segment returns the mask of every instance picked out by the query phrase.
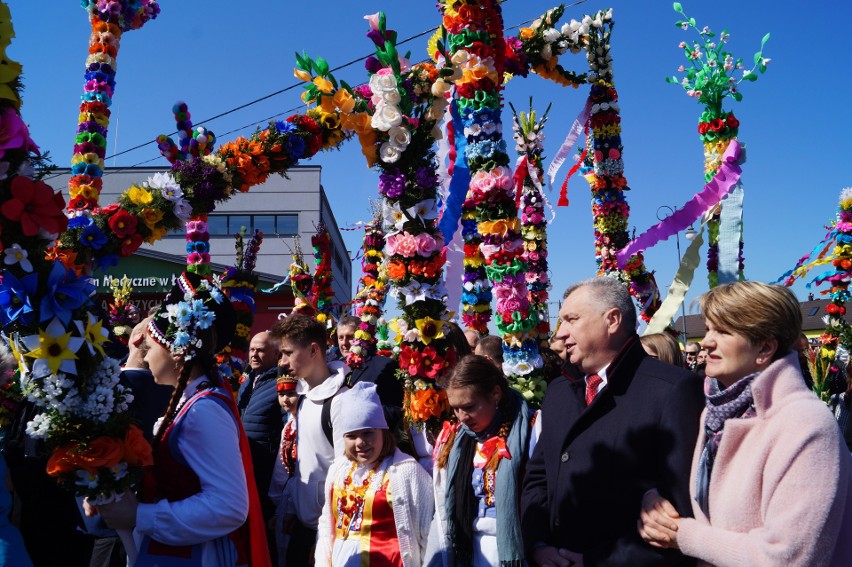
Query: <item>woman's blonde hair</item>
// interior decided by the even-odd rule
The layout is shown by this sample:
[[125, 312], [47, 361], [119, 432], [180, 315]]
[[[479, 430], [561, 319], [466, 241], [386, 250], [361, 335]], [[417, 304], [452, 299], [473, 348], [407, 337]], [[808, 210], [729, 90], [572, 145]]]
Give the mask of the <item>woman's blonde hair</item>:
[[776, 338], [778, 345], [772, 360], [776, 360], [788, 354], [799, 337], [802, 325], [802, 315], [798, 300], [788, 288], [780, 286], [748, 281], [731, 283], [717, 286], [703, 295], [700, 300], [700, 308], [705, 319], [722, 330], [745, 336], [753, 344], [761, 340]]
[[667, 333], [653, 333], [655, 334], [644, 335], [640, 337], [641, 343], [647, 352], [662, 361], [675, 366], [684, 367], [684, 362], [681, 348], [675, 339]]

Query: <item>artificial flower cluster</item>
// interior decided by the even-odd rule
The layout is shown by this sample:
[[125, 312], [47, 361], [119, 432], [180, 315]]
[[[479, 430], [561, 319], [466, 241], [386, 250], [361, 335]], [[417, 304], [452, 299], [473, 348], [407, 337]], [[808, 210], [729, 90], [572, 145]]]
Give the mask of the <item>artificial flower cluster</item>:
[[231, 343], [220, 353], [216, 356], [222, 376], [227, 377], [234, 393], [238, 391], [242, 374], [246, 367], [251, 329], [256, 311], [255, 296], [258, 278], [254, 272], [258, 252], [263, 240], [263, 233], [257, 229], [247, 243], [245, 242], [246, 230], [244, 226], [235, 236], [236, 261], [234, 266], [228, 267], [222, 279], [222, 290], [230, 300], [235, 313], [236, 329]]
[[[168, 323], [168, 327], [164, 332], [164, 337], [153, 336], [162, 345], [167, 345], [172, 355], [183, 357], [186, 362], [195, 358], [195, 349], [200, 348], [202, 344], [197, 330], [205, 330], [211, 327], [215, 320], [215, 313], [210, 306], [213, 302], [220, 305], [224, 300], [224, 294], [213, 282], [203, 278], [194, 295], [187, 292], [183, 301], [168, 305], [163, 315]], [[149, 326], [149, 332], [154, 332], [153, 326]]]
[[[0, 101], [0, 140], [5, 140], [0, 168], [0, 211], [2, 215], [3, 275], [0, 285], [0, 320], [18, 365], [22, 392], [38, 407], [37, 416], [27, 425], [30, 436], [44, 439], [52, 455], [48, 472], [64, 484], [96, 500], [131, 487], [140, 478], [142, 465], [151, 464], [151, 449], [140, 433], [137, 441], [129, 424], [128, 404], [133, 400], [130, 392], [119, 384], [119, 363], [108, 355], [108, 334], [90, 299], [96, 289], [80, 264], [74, 263], [73, 252], [50, 245], [68, 221], [63, 213], [65, 201], [47, 185], [33, 180], [31, 163], [35, 146], [19, 123], [11, 118], [17, 102], [5, 98]], [[11, 33], [11, 26], [0, 26], [0, 33]], [[9, 87], [17, 89], [19, 84], [15, 76]], [[9, 37], [3, 37], [0, 44], [7, 45]]]
[[292, 252], [292, 259], [289, 269], [288, 277], [294, 298], [294, 303], [293, 312], [301, 312], [313, 316], [315, 313], [315, 307], [310, 298], [313, 280], [307, 265], [304, 260], [300, 245], [300, 241], [297, 236], [294, 240], [294, 249]]
[[141, 319], [139, 310], [130, 300], [132, 289], [130, 277], [124, 276], [120, 279], [114, 277], [110, 281], [110, 288], [113, 298], [109, 303], [107, 312], [109, 325], [117, 339], [127, 346], [132, 329]]
[[171, 164], [177, 161], [185, 161], [191, 157], [195, 158], [207, 155], [211, 152], [216, 140], [215, 134], [204, 127], [193, 128], [191, 117], [187, 104], [183, 102], [176, 102], [172, 109], [175, 117], [178, 134], [179, 146], [169, 137], [161, 134], [157, 139], [158, 147], [162, 155], [168, 159]]
[[[587, 82], [587, 75], [574, 73], [563, 68], [559, 61], [559, 57], [569, 51], [576, 54], [584, 50], [586, 37], [592, 27], [600, 27], [607, 13], [600, 13], [594, 19], [589, 16], [584, 17], [580, 22], [573, 20], [564, 24], [558, 30], [555, 26], [564, 13], [565, 7], [561, 5], [550, 10], [532, 22], [530, 26], [520, 28], [515, 44], [526, 63], [533, 72], [560, 85], [576, 88]], [[611, 9], [608, 14], [611, 18]]]
[[[715, 175], [722, 162], [722, 157], [730, 142], [738, 136], [739, 121], [731, 112], [723, 111], [723, 103], [728, 96], [739, 102], [743, 96], [738, 87], [744, 81], [754, 82], [766, 69], [771, 60], [763, 56], [763, 49], [770, 36], [766, 34], [762, 39], [759, 51], [754, 54], [754, 66], [750, 69], [745, 69], [742, 58], [735, 58], [726, 48], [731, 35], [723, 29], [718, 36], [707, 27], [698, 28], [695, 19], [686, 16], [680, 3], [674, 2], [673, 9], [684, 18], [674, 24], [686, 31], [692, 28], [698, 33], [700, 40], [690, 43], [683, 41], [679, 44], [688, 62], [688, 66], [680, 66], [678, 71], [685, 74], [680, 80], [677, 76], [667, 77], [667, 82], [681, 85], [689, 96], [696, 99], [705, 108], [699, 119], [698, 132], [704, 146], [705, 164], [705, 182], [709, 182]], [[708, 282], [711, 288], [718, 284], [719, 230], [721, 209], [719, 206], [708, 220], [709, 233], [707, 258]], [[743, 237], [738, 241], [738, 276], [741, 281], [744, 277]]]
[[592, 20], [601, 24], [591, 26], [587, 38], [587, 59], [595, 81], [591, 86], [589, 98], [590, 108], [589, 126], [592, 134], [587, 138], [587, 150], [581, 170], [589, 183], [592, 193], [596, 257], [599, 275], [616, 275], [628, 283], [630, 291], [641, 307], [640, 316], [648, 322], [660, 306], [659, 291], [652, 272], [647, 271], [642, 253], [633, 254], [626, 264], [623, 273], [619, 270], [616, 252], [629, 242], [628, 227], [629, 208], [624, 193], [629, 188], [624, 173], [624, 163], [622, 158], [621, 121], [617, 92], [613, 84], [611, 57], [609, 53], [611, 28], [613, 24], [611, 11], [598, 13]]
[[814, 391], [823, 401], [828, 402], [831, 393], [830, 377], [841, 347], [847, 351], [852, 343], [852, 328], [845, 318], [847, 309], [846, 305], [852, 296], [848, 287], [852, 281], [852, 188], [846, 188], [841, 192], [836, 219], [833, 224], [835, 245], [832, 255], [833, 270], [819, 277], [820, 283], [828, 281], [830, 288], [821, 293], [828, 295], [831, 302], [825, 308], [827, 315], [824, 319], [826, 324], [825, 332], [819, 337], [820, 348], [811, 356], [810, 364]]
[[[86, 62], [85, 80], [71, 165], [72, 176], [69, 181], [70, 201], [68, 205], [69, 212], [91, 217], [97, 208], [101, 189], [111, 105], [115, 87], [116, 60], [123, 32], [142, 27], [148, 20], [156, 18], [159, 13], [159, 6], [155, 0], [83, 0], [82, 7], [88, 11], [91, 28], [88, 55]], [[87, 263], [96, 255], [91, 248], [81, 248], [81, 263]]]
[[377, 207], [373, 219], [365, 228], [363, 243], [362, 275], [359, 281], [359, 288], [354, 301], [355, 307], [354, 313], [360, 320], [359, 327], [355, 332], [351, 347], [346, 359], [346, 364], [352, 368], [359, 368], [365, 359], [376, 351], [376, 338], [377, 325], [382, 315], [386, 294], [386, 283], [387, 278], [382, 266], [384, 258], [385, 234], [382, 225], [381, 209]]
[[331, 236], [324, 223], [320, 222], [317, 227], [315, 234], [311, 237], [315, 266], [311, 290], [312, 303], [316, 310], [316, 316], [319, 321], [330, 327], [332, 323], [331, 316], [331, 310], [333, 306], [334, 294], [332, 283], [333, 278], [332, 261]]
[[144, 242], [153, 243], [162, 238], [170, 231], [180, 228], [191, 217], [192, 205], [172, 175], [167, 173], [156, 173], [144, 183], [132, 186], [122, 194], [117, 202], [105, 207], [96, 207], [90, 211], [86, 208], [69, 212], [68, 229], [62, 233], [55, 249], [50, 252], [53, 257], [79, 272], [91, 261], [97, 266], [105, 267], [117, 264], [120, 258], [132, 255]]
[[486, 273], [486, 261], [482, 251], [483, 236], [479, 231], [484, 196], [497, 186], [511, 186], [512, 182], [506, 169], [508, 161], [502, 136], [502, 126], [499, 115], [501, 102], [500, 90], [503, 79], [507, 48], [503, 38], [502, 14], [498, 2], [441, 2], [440, 6], [449, 54], [451, 61], [461, 69], [461, 74], [454, 77], [456, 92], [453, 103], [461, 116], [464, 135], [468, 142], [466, 156], [471, 174], [471, 181], [463, 204], [461, 217], [464, 258], [463, 262], [462, 321], [467, 328], [486, 334], [491, 315], [492, 288]]
[[540, 345], [546, 346], [549, 342], [550, 332], [548, 309], [549, 290], [551, 286], [548, 274], [547, 225], [545, 218], [545, 195], [543, 189], [543, 128], [547, 120], [547, 111], [539, 118], [531, 107], [528, 113], [516, 113], [513, 108], [514, 117], [513, 126], [513, 134], [516, 144], [516, 150], [520, 156], [515, 178], [521, 184], [520, 207], [521, 233], [523, 238], [524, 250], [522, 258], [527, 267], [526, 281], [529, 292], [530, 310], [533, 317], [537, 317], [537, 324], [534, 337]]
[[[396, 50], [396, 32], [387, 29], [384, 13], [367, 17], [370, 28], [367, 35], [376, 45], [375, 55], [368, 59], [367, 68], [371, 77], [368, 85], [354, 89], [356, 103], [350, 124], [366, 121], [370, 128], [352, 127], [358, 135], [369, 165], [377, 164], [380, 171], [379, 191], [384, 198], [382, 214], [386, 235], [387, 279], [401, 312], [391, 325], [397, 332], [397, 340], [400, 345], [400, 375], [405, 387], [405, 414], [409, 423], [436, 429], [449, 410], [445, 392], [437, 387], [437, 381], [444, 369], [455, 361], [455, 353], [448, 338], [450, 317], [445, 304], [446, 291], [443, 286], [444, 242], [437, 225], [437, 164], [432, 147], [440, 133], [437, 125], [447, 106], [445, 94], [449, 84], [443, 79], [452, 77], [453, 69], [445, 66], [439, 70], [430, 64], [410, 65]], [[402, 128], [394, 131], [395, 140], [391, 141], [391, 128]]]

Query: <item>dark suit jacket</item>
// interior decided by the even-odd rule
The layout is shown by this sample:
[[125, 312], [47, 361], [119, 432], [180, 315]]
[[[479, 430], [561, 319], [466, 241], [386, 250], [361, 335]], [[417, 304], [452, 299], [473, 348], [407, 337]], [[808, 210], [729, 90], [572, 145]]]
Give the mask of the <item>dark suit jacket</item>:
[[130, 406], [131, 414], [137, 422], [143, 434], [148, 441], [152, 440], [155, 421], [164, 414], [173, 391], [173, 387], [156, 383], [150, 370], [141, 368], [128, 368], [121, 371], [120, 380], [131, 389], [134, 399]]
[[383, 406], [390, 406], [401, 408], [403, 404], [403, 384], [396, 378], [395, 373], [398, 368], [397, 362], [390, 358], [378, 355], [372, 355], [366, 359], [360, 368], [353, 369], [347, 379], [346, 384], [350, 387], [359, 382], [371, 382], [376, 384], [378, 394]]
[[528, 549], [539, 542], [583, 553], [585, 566], [614, 566], [689, 565], [693, 562], [676, 552], [656, 550], [644, 543], [638, 535], [637, 528], [642, 496], [648, 489], [655, 488], [675, 505], [682, 516], [692, 516], [689, 495], [689, 475], [703, 401], [702, 383], [694, 374], [647, 356], [635, 335], [607, 369], [607, 385], [587, 409], [584, 402], [585, 384], [582, 376], [559, 377], [550, 384], [542, 408], [542, 433], [528, 466], [522, 492], [521, 517], [524, 542]]

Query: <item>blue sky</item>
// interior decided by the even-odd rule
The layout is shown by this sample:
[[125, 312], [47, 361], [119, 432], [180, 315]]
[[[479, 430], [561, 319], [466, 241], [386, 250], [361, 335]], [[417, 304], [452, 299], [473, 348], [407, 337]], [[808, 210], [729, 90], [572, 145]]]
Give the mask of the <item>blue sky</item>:
[[[849, 185], [848, 162], [850, 119], [846, 98], [852, 86], [847, 68], [852, 51], [845, 26], [852, 16], [848, 3], [826, 1], [691, 1], [684, 2], [685, 12], [716, 31], [729, 28], [733, 55], [750, 60], [765, 32], [773, 34], [764, 52], [773, 62], [757, 83], [744, 85], [744, 102], [728, 104], [741, 121], [740, 140], [747, 145], [748, 160], [744, 167], [746, 277], [761, 281], [773, 281], [824, 236], [824, 227], [834, 216], [840, 189]], [[404, 39], [439, 25], [440, 20], [433, 1], [328, 0], [324, 2], [183, 0], [162, 2], [160, 18], [124, 36], [118, 58], [117, 86], [112, 109], [108, 155], [139, 145], [174, 129], [170, 108], [177, 99], [187, 101], [197, 126], [202, 120], [293, 85], [294, 51], [324, 56], [335, 67], [371, 52], [362, 15], [385, 9], [389, 25]], [[566, 11], [566, 19], [613, 7], [615, 24], [612, 40], [614, 73], [622, 107], [625, 171], [630, 187], [631, 224], [639, 234], [655, 222], [660, 205], [678, 206], [703, 186], [703, 154], [696, 127], [701, 108], [678, 87], [663, 82], [684, 60], [677, 43], [695, 38], [672, 24], [677, 18], [668, 0], [587, 1]], [[34, 138], [59, 166], [70, 165], [89, 31], [86, 14], [74, 0], [50, 3], [10, 0], [17, 37], [6, 52], [24, 65], [24, 115]], [[561, 208], [549, 230], [554, 298], [571, 282], [595, 275], [589, 188], [580, 176], [570, 181], [570, 208]], [[322, 181], [341, 227], [369, 217], [367, 199], [376, 195], [377, 172], [367, 169], [356, 141], [309, 162], [323, 165]], [[533, 76], [512, 81], [505, 90], [506, 100], [524, 109], [531, 95], [538, 110], [553, 104], [547, 128], [547, 156], [552, 156], [585, 101], [586, 90], [564, 89]], [[224, 141], [252, 132], [255, 122], [299, 108], [299, 89], [294, 89], [205, 124]], [[676, 248], [672, 238], [645, 254], [664, 294], [677, 268]], [[534, 18], [555, 5], [539, 0], [507, 0], [503, 9], [507, 28]], [[107, 161], [107, 165], [164, 164], [153, 144]], [[687, 299], [687, 312], [694, 312], [693, 300], [708, 287], [702, 265]], [[361, 62], [335, 73], [353, 85], [367, 79]], [[415, 60], [425, 56], [426, 36], [406, 44]], [[584, 57], [565, 58], [566, 67], [584, 71]], [[359, 232], [344, 234], [352, 251], [360, 246]], [[793, 289], [803, 299], [808, 292], [802, 284]], [[511, 124], [508, 108], [503, 121]]]

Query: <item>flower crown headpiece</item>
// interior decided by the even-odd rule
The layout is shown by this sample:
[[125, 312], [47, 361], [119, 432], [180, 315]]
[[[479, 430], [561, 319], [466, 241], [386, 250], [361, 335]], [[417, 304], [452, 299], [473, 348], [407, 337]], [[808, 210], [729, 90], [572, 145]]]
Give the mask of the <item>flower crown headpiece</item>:
[[186, 361], [195, 357], [197, 349], [202, 346], [200, 332], [215, 326], [216, 334], [216, 352], [222, 350], [232, 339], [235, 327], [234, 314], [230, 302], [216, 285], [209, 280], [184, 271], [178, 279], [175, 286], [169, 293], [148, 326], [148, 332], [155, 341], [175, 355], [183, 356]]

